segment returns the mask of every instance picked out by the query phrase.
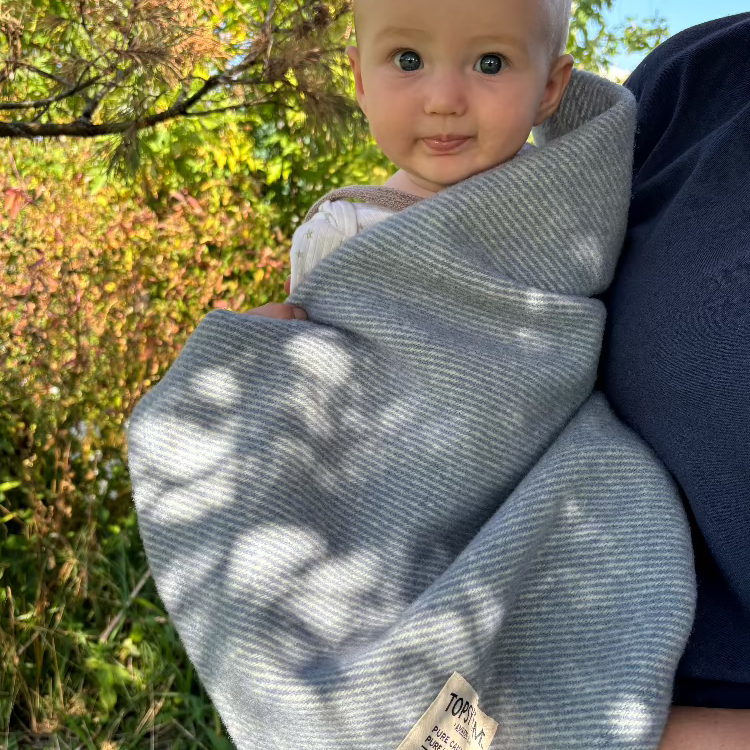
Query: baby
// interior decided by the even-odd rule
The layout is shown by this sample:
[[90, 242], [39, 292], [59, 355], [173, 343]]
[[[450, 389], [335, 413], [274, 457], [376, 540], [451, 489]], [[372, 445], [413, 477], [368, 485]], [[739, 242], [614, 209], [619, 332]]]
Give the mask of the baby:
[[[218, 310], [201, 322], [170, 370], [130, 417], [128, 451], [139, 524], [155, 580], [185, 645], [239, 749], [278, 746], [324, 750], [398, 748], [463, 746], [525, 750], [592, 748], [657, 750], [672, 695], [674, 674], [693, 622], [694, 574], [690, 532], [676, 487], [648, 447], [618, 421], [602, 394], [594, 392], [606, 310], [597, 298], [610, 283], [626, 233], [637, 104], [626, 88], [573, 68], [564, 51], [570, 0], [355, 0], [359, 48], [349, 50], [359, 100], [378, 143], [399, 169], [387, 186], [328, 195], [295, 234], [292, 258], [294, 284], [328, 254], [333, 253], [292, 295], [293, 303], [270, 303], [252, 313], [287, 320], [309, 308], [311, 324], [252, 321]], [[535, 133], [540, 148], [515, 159], [534, 124], [546, 124]]]
[[[514, 158], [524, 146], [533, 127], [542, 123], [556, 111], [571, 78], [573, 58], [564, 53], [568, 39], [571, 0], [356, 0], [354, 6], [358, 45], [347, 50], [354, 75], [358, 102], [368, 119], [373, 136], [385, 155], [399, 168], [385, 186], [419, 198], [428, 198], [448, 187]], [[289, 294], [320, 261], [356, 234], [393, 214], [393, 208], [338, 200], [324, 202], [314, 216], [295, 230], [290, 256], [292, 274], [285, 287]]]

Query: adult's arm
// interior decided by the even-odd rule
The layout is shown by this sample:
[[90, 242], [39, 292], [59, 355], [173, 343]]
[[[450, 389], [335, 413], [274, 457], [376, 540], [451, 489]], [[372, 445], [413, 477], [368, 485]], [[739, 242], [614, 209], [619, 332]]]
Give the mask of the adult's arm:
[[707, 709], [675, 706], [672, 710], [668, 724], [659, 750], [750, 750], [750, 710]]

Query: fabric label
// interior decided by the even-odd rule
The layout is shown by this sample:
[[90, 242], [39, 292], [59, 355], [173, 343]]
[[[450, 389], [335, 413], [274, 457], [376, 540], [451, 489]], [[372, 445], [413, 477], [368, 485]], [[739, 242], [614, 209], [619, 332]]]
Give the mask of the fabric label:
[[487, 750], [492, 742], [498, 726], [497, 722], [479, 710], [478, 696], [469, 683], [459, 674], [454, 672], [442, 690], [405, 739], [397, 750]]

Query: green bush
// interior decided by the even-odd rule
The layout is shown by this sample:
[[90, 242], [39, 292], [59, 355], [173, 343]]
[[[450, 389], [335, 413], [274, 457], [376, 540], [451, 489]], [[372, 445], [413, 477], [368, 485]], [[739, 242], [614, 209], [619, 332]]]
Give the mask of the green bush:
[[88, 147], [24, 145], [9, 152], [0, 186], [5, 210], [0, 219], [0, 346], [0, 692], [0, 725], [9, 746], [57, 747], [52, 740], [82, 747], [140, 747], [152, 731], [157, 747], [230, 747], [217, 717], [198, 682], [150, 582], [133, 514], [122, 427], [137, 400], [162, 376], [199, 320], [215, 306], [238, 311], [282, 299], [289, 240], [275, 225], [273, 208], [230, 181], [206, 181], [191, 194], [175, 189], [152, 209], [139, 188], [103, 184], [86, 171], [92, 157]]

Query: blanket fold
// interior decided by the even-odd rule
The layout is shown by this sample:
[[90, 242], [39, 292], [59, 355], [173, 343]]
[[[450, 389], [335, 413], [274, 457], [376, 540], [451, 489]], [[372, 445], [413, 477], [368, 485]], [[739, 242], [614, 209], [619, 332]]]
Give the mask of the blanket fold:
[[[163, 380], [143, 398], [129, 421], [129, 456], [140, 529], [157, 588], [210, 696], [239, 750], [397, 748], [456, 671], [478, 694], [479, 708], [498, 724], [493, 750], [656, 748], [666, 719], [674, 672], [691, 627], [695, 589], [689, 530], [673, 482], [649, 449], [615, 418], [602, 394], [592, 393], [606, 314], [596, 295], [610, 284], [624, 234], [630, 190], [635, 104], [626, 89], [576, 70], [559, 113], [534, 134], [539, 148], [408, 208], [352, 239], [320, 264], [288, 300], [307, 309], [309, 321], [283, 321], [216, 311], [202, 321]], [[478, 739], [462, 745], [458, 727], [444, 747], [486, 748]]]

